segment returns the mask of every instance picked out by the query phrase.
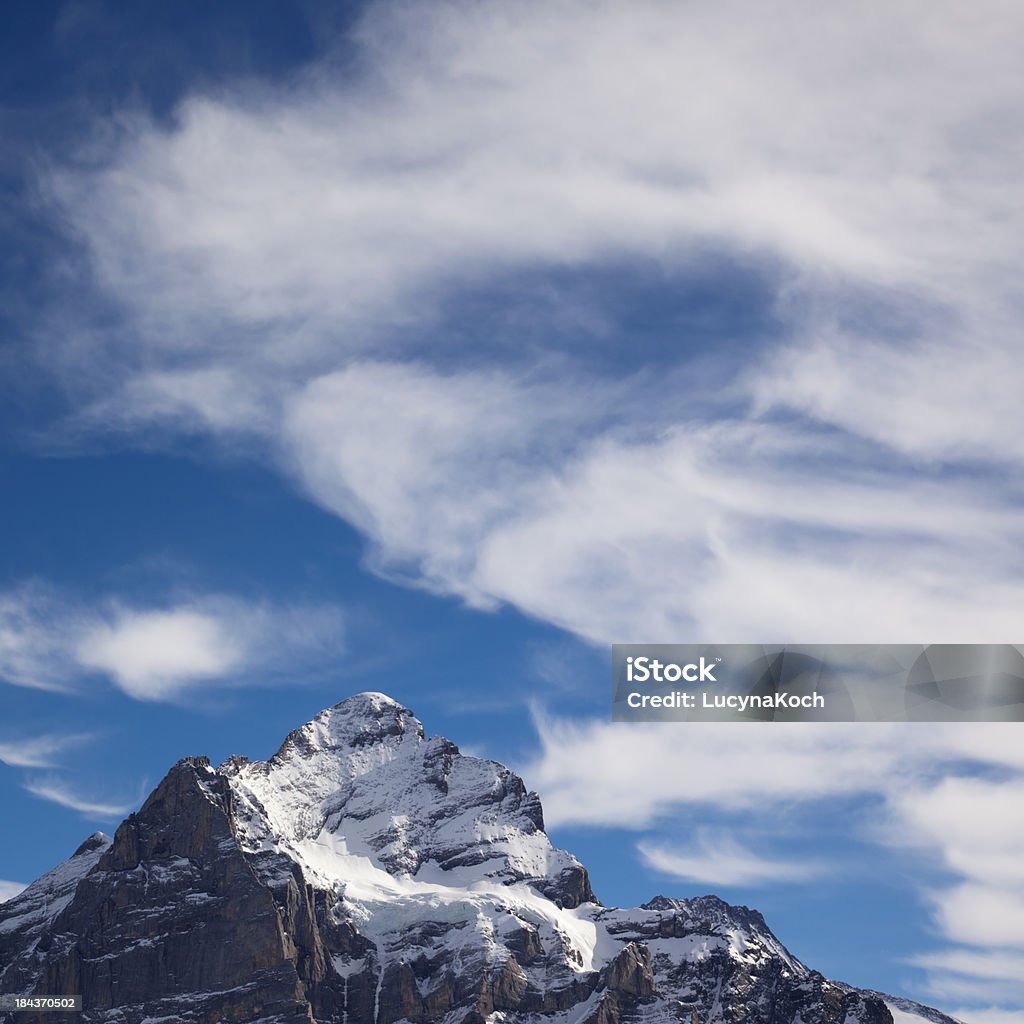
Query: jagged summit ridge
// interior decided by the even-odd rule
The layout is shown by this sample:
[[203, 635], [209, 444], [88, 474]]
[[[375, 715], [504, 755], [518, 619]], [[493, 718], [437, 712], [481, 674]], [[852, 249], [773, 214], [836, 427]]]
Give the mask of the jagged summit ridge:
[[445, 737], [429, 737], [411, 711], [385, 695], [364, 692], [335, 705], [291, 733], [277, 753], [265, 763], [232, 758], [217, 770], [229, 780], [234, 799], [234, 815], [244, 847], [252, 854], [276, 852], [287, 856], [323, 885], [351, 883], [353, 871], [362, 879], [370, 868], [398, 877], [471, 872], [473, 881], [491, 880], [501, 884], [527, 880], [565, 906], [593, 900], [586, 871], [573, 856], [553, 847], [544, 832], [540, 801], [513, 772], [496, 762], [464, 755]]
[[[404, 1024], [869, 1024], [893, 1024], [885, 997], [829, 981], [788, 953], [757, 912], [709, 896], [686, 899], [659, 896], [637, 909], [604, 908], [594, 898], [583, 866], [546, 837], [539, 800], [513, 772], [496, 762], [466, 756], [443, 737], [428, 737], [412, 712], [383, 694], [358, 694], [326, 710], [292, 733], [267, 762], [233, 757], [216, 769], [203, 757], [183, 758], [113, 837], [91, 836], [69, 860], [0, 908], [0, 992], [82, 992], [85, 1024]], [[953, 1024], [936, 1011], [922, 1011], [921, 1021]], [[915, 1004], [901, 1002], [902, 1022], [913, 1019]]]
[[313, 757], [323, 751], [349, 751], [381, 745], [384, 750], [394, 747], [390, 740], [400, 743], [407, 739], [418, 742], [425, 740], [425, 733], [422, 725], [411, 710], [383, 693], [363, 692], [352, 696], [320, 712], [309, 722], [290, 733], [271, 761], [285, 760], [292, 756]]

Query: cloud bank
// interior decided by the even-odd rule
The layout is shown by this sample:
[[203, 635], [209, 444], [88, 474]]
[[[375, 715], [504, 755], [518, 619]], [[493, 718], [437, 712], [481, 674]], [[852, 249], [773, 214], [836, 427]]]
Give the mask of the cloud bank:
[[[46, 347], [83, 384], [73, 430], [199, 433], [253, 444], [319, 502], [364, 532], [377, 571], [486, 607], [506, 603], [591, 639], [898, 640], [910, 635], [993, 642], [1005, 638], [1024, 590], [1012, 553], [1020, 543], [1020, 490], [1006, 470], [1021, 464], [1024, 423], [1016, 391], [1016, 274], [1024, 232], [1016, 196], [1024, 160], [1006, 121], [1022, 86], [1014, 40], [1022, 12], [997, 1], [968, 18], [957, 5], [905, 1], [871, 13], [790, 2], [753, 12], [746, 6], [561, 3], [374, 5], [357, 29], [355, 68], [325, 62], [274, 93], [254, 85], [184, 99], [171, 127], [125, 116], [112, 151], [58, 168], [45, 182], [47, 197], [85, 253], [98, 294], [118, 311], [123, 328]], [[695, 354], [693, 337], [667, 338], [657, 356], [630, 361], [630, 336], [599, 308], [577, 311], [597, 324], [583, 343], [619, 352], [615, 373], [589, 366], [578, 346], [551, 360], [490, 314], [477, 328], [459, 318], [458, 299], [525, 274], [584, 274], [642, 266], [670, 293], [723, 259], [762, 278], [771, 295], [761, 344]], [[564, 323], [529, 292], [515, 308], [548, 353], [565, 347]], [[709, 362], [724, 390], [710, 397], [701, 386]]]

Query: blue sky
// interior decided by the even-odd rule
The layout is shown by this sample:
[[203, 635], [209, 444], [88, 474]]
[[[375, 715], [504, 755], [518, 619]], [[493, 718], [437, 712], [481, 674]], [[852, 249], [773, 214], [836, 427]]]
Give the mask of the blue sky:
[[639, 727], [608, 722], [610, 642], [1012, 642], [1024, 597], [1021, 549], [1020, 261], [1020, 11], [1004, 4], [901, 3], [842, 9], [785, 0], [777, 5], [547, 2], [323, 5], [310, 2], [121, 5], [85, 0], [31, 5], [11, 14], [2, 45], [0, 327], [0, 553], [0, 800], [22, 839], [0, 853], [8, 893], [54, 865], [94, 828], [111, 829], [181, 755], [268, 755], [291, 728], [355, 690], [382, 690], [414, 707], [429, 731], [514, 765], [543, 796], [552, 837], [586, 862], [606, 903], [712, 891], [762, 910], [784, 943], [825, 974], [930, 1001], [976, 1024], [1006, 1024], [1024, 1013], [1024, 759], [1014, 726]]

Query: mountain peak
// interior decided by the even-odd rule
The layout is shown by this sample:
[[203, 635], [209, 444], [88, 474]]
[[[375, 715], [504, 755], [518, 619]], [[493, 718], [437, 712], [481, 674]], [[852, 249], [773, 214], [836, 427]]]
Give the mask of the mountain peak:
[[316, 715], [316, 719], [334, 713], [339, 713], [352, 718], [364, 717], [378, 719], [385, 715], [394, 715], [414, 717], [412, 711], [387, 694], [377, 691], [364, 691], [349, 696]]
[[364, 692], [352, 696], [318, 713], [313, 719], [289, 734], [270, 762], [282, 762], [294, 756], [309, 758], [323, 752], [339, 751], [343, 753], [391, 740], [391, 744], [409, 739], [418, 744], [426, 738], [423, 727], [412, 711], [385, 694], [376, 692]]
[[[113, 840], [96, 833], [69, 860], [0, 907], [0, 982], [7, 991], [79, 991], [86, 995], [85, 1024], [142, 1024], [154, 1020], [297, 1024], [361, 1021], [376, 1024], [484, 1024], [488, 1021], [596, 1024], [761, 1021], [777, 1024], [892, 1024], [885, 997], [827, 980], [790, 955], [756, 912], [707, 896], [688, 899], [657, 897], [638, 909], [603, 908], [594, 898], [585, 868], [571, 855], [553, 847], [544, 831], [539, 799], [516, 774], [497, 762], [464, 755], [444, 737], [427, 738], [412, 711], [383, 694], [362, 692], [327, 709], [296, 730], [267, 762], [234, 756], [216, 770], [201, 756], [180, 760], [136, 813], [121, 824]], [[901, 1020], [956, 1024], [939, 1013], [900, 1002]]]
[[103, 849], [110, 844], [110, 837], [101, 831], [95, 831], [81, 843], [71, 856], [73, 858], [89, 854]]
[[392, 736], [399, 737], [410, 736], [421, 742], [425, 737], [423, 726], [410, 709], [383, 693], [369, 691], [353, 695], [319, 713], [311, 722], [320, 725], [326, 735], [337, 741], [345, 741], [356, 746]]
[[292, 733], [267, 763], [231, 758], [219, 768], [233, 789], [236, 821], [247, 850], [281, 853], [326, 885], [344, 885], [369, 870], [413, 878], [437, 877], [452, 885], [458, 880], [491, 880], [499, 886], [525, 881], [566, 907], [594, 900], [585, 870], [574, 857], [553, 847], [544, 832], [541, 803], [516, 774], [496, 762], [463, 755], [455, 744], [442, 737], [426, 738], [423, 728], [410, 709], [382, 693], [360, 693], [326, 709]]

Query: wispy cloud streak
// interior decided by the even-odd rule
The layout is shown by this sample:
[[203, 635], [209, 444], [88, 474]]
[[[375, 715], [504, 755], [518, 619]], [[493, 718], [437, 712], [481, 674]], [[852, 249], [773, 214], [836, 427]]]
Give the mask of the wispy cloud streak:
[[63, 752], [89, 742], [94, 738], [89, 734], [46, 734], [29, 738], [7, 739], [0, 739], [0, 761], [14, 767], [37, 768], [53, 766]]
[[136, 806], [136, 801], [128, 802], [116, 802], [100, 801], [81, 795], [64, 783], [55, 779], [26, 780], [23, 787], [36, 797], [75, 811], [88, 818], [110, 819], [120, 819]]
[[[88, 609], [73, 595], [35, 583], [0, 594], [0, 680], [16, 685], [45, 689], [74, 690], [86, 686], [90, 676], [103, 675], [130, 696], [140, 700], [172, 700], [199, 684], [241, 685], [261, 683], [285, 670], [319, 667], [341, 656], [345, 643], [344, 614], [335, 606], [246, 601], [224, 594], [180, 594], [163, 604], [132, 605], [114, 597]], [[43, 757], [45, 741], [35, 747], [11, 747], [12, 756]]]

